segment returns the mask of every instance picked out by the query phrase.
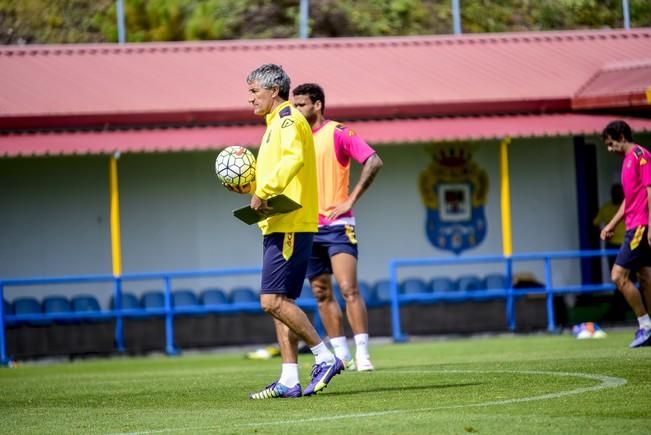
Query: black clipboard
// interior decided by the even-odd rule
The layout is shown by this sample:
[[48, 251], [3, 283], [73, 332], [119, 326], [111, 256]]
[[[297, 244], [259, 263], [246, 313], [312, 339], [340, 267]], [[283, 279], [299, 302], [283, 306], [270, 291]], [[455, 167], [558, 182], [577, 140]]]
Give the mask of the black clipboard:
[[272, 213], [264, 214], [260, 213], [254, 210], [249, 206], [243, 207], [233, 210], [233, 215], [240, 220], [249, 225], [259, 222], [271, 216], [273, 216], [294, 211], [302, 207], [302, 206], [283, 194], [267, 199], [267, 205], [273, 209]]

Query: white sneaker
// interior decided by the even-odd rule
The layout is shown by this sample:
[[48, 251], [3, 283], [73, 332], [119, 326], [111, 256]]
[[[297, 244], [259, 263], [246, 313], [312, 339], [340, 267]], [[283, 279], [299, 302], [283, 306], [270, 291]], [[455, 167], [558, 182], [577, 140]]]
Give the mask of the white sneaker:
[[348, 371], [356, 371], [357, 369], [355, 361], [352, 357], [351, 359], [347, 360], [343, 360], [345, 366], [345, 370]]
[[356, 359], [357, 371], [363, 372], [361, 371], [373, 371], [374, 367], [369, 358], [365, 358], [361, 359]]

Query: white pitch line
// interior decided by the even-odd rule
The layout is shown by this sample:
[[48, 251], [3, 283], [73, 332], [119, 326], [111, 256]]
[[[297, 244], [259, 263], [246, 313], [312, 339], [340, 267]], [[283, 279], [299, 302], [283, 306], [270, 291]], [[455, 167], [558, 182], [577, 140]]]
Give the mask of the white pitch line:
[[[405, 414], [454, 409], [492, 406], [553, 399], [623, 386], [627, 383], [627, 379], [602, 375], [574, 372], [529, 371], [495, 370], [384, 370], [377, 373], [387, 374], [432, 373], [487, 373], [533, 375], [569, 377], [576, 377], [598, 381], [597, 385], [535, 396], [474, 403], [410, 409], [399, 409], [360, 413], [343, 414], [302, 419], [269, 421], [237, 424], [234, 427], [253, 427], [302, 423], [320, 422], [356, 418], [374, 417], [399, 414]], [[171, 428], [138, 432], [114, 433], [109, 435], [142, 435], [174, 432], [203, 431], [224, 428], [222, 425], [195, 427]]]

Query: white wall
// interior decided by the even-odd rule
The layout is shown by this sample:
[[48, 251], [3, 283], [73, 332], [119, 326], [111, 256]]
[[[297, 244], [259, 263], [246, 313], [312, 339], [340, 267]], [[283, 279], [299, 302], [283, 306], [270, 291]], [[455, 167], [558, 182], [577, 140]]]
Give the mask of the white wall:
[[[218, 183], [213, 169], [215, 152], [122, 155], [119, 161], [123, 259], [123, 273], [260, 266], [261, 236], [256, 226], [248, 227], [232, 217], [231, 210], [249, 202], [247, 197], [227, 192]], [[66, 157], [0, 159], [0, 278], [101, 274], [111, 274], [108, 196], [108, 156], [70, 156]], [[377, 147], [385, 166], [356, 208], [360, 246], [359, 278], [369, 281], [386, 278], [389, 259], [401, 257], [449, 257], [455, 255], [432, 247], [425, 234], [425, 208], [420, 197], [417, 179], [430, 160], [423, 144]], [[515, 139], [510, 147], [513, 242], [514, 253], [578, 249], [576, 198], [572, 138], [566, 137], [532, 140]], [[489, 228], [485, 240], [476, 248], [463, 252], [462, 256], [502, 254], [501, 221], [499, 195], [498, 142], [475, 143], [474, 161], [488, 173], [490, 185], [485, 210]], [[609, 155], [604, 147], [598, 147], [599, 190], [602, 202], [608, 198], [609, 186], [619, 170], [621, 158]], [[179, 280], [174, 287], [191, 287], [197, 290], [210, 285], [221, 285], [227, 288], [237, 285], [258, 286], [259, 276], [230, 279]], [[501, 269], [493, 265], [435, 270], [406, 270], [404, 276], [458, 275], [462, 273], [482, 274]], [[556, 281], [578, 283], [578, 263], [570, 261], [553, 265]], [[57, 286], [56, 292], [69, 295], [87, 290], [100, 291], [106, 304], [111, 293], [110, 285]], [[53, 293], [52, 289], [14, 287], [5, 289], [7, 300], [28, 293], [38, 296]], [[127, 289], [137, 292], [150, 288], [162, 288], [160, 281], [125, 284]], [[542, 279], [541, 266], [527, 264], [518, 269], [532, 271]], [[648, 135], [639, 137], [641, 143], [650, 143]], [[599, 138], [588, 138], [589, 142], [600, 144]]]

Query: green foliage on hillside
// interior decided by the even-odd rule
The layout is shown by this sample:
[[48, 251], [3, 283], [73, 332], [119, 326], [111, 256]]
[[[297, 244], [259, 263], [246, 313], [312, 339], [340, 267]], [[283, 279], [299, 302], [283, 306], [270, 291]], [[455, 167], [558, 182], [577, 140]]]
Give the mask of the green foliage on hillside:
[[[278, 38], [294, 38], [298, 33], [299, 0], [125, 0], [127, 40], [131, 42], [156, 41]], [[314, 37], [452, 34], [451, 0], [310, 0], [310, 35]], [[37, 43], [117, 42], [116, 8], [114, 0], [0, 0], [0, 44]], [[621, 28], [623, 24], [622, 0], [460, 0], [462, 11], [462, 28], [464, 33], [601, 28]], [[632, 27], [651, 27], [651, 0], [629, 0]]]

